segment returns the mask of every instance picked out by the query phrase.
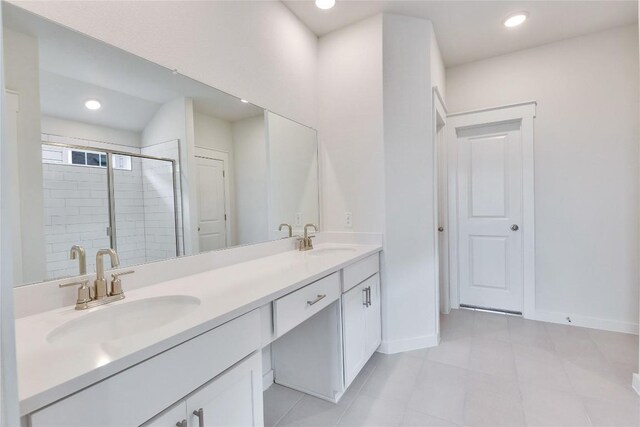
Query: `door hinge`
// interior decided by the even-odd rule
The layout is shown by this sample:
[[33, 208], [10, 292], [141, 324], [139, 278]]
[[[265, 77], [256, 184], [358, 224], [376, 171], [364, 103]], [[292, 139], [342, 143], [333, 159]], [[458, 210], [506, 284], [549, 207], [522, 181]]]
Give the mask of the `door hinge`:
[[227, 216], [225, 213], [224, 218], [225, 222], [227, 220]]
[[223, 178], [226, 176], [225, 171], [224, 169], [223, 172]]

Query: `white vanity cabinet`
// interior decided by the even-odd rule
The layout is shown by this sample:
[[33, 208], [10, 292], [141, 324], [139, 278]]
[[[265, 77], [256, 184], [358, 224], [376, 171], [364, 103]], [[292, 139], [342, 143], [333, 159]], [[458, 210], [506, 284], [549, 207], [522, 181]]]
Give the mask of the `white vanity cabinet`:
[[[334, 402], [338, 402], [350, 384], [379, 346], [381, 341], [381, 315], [379, 267], [379, 255], [376, 253], [344, 267], [341, 272], [330, 275], [313, 283], [274, 302], [274, 326], [277, 338], [271, 345], [272, 362], [276, 383]], [[318, 304], [319, 308], [313, 308], [312, 304]]]
[[[381, 343], [381, 314], [379, 268], [378, 254], [344, 269], [343, 282], [345, 291], [342, 297], [343, 335], [345, 387], [348, 387]], [[365, 276], [369, 276], [353, 287], [353, 282], [361, 280]]]
[[260, 312], [254, 310], [180, 344], [33, 413], [28, 416], [30, 427], [73, 426], [83, 427], [138, 426], [161, 414], [150, 425], [165, 425], [174, 426], [186, 418], [188, 427], [199, 425], [193, 411], [203, 407], [205, 414], [205, 426], [254, 425], [262, 425], [262, 374], [260, 353], [261, 339]]
[[258, 352], [250, 356], [188, 396], [183, 400], [150, 421], [144, 424], [144, 427], [194, 427], [261, 426], [263, 422], [262, 391], [261, 378], [262, 374], [261, 357]]

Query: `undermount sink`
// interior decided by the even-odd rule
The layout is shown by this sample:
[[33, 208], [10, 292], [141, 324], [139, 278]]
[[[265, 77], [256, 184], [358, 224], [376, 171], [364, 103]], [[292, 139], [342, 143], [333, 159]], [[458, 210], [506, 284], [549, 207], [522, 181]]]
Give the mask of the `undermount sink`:
[[130, 336], [161, 327], [185, 316], [197, 308], [200, 304], [200, 299], [191, 296], [179, 295], [155, 297], [109, 305], [73, 320], [67, 322], [56, 328], [47, 335], [47, 341], [52, 344], [67, 343], [73, 343], [77, 344], [106, 342]]
[[321, 256], [337, 254], [344, 254], [352, 252], [356, 250], [355, 248], [345, 247], [332, 247], [328, 248], [319, 248], [311, 250], [307, 253], [311, 256]]

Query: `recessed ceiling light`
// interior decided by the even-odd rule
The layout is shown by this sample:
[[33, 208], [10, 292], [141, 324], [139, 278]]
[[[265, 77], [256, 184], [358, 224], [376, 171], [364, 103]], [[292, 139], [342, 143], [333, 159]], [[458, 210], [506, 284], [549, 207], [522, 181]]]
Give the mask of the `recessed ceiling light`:
[[315, 5], [320, 9], [324, 10], [331, 9], [335, 4], [335, 0], [315, 0]]
[[244, 100], [246, 99], [241, 99], [241, 102], [243, 103], [247, 103], [250, 101]]
[[504, 26], [508, 27], [509, 28], [515, 27], [521, 25], [528, 17], [528, 13], [526, 12], [520, 12], [513, 14], [506, 18], [503, 22]]
[[92, 99], [90, 99], [85, 102], [85, 107], [90, 110], [97, 110], [101, 108], [101, 104], [98, 100]]

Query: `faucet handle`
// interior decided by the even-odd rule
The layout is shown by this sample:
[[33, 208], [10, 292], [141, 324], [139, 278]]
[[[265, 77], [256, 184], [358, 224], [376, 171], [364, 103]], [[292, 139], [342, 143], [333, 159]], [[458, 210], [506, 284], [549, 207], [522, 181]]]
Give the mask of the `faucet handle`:
[[86, 281], [69, 282], [71, 283], [58, 284], [59, 288], [63, 288], [72, 286], [76, 286], [80, 285], [81, 286], [85, 286], [88, 284], [88, 280], [84, 280]]
[[120, 276], [135, 273], [135, 271], [133, 270], [127, 270], [129, 271], [125, 271], [116, 273], [111, 273], [111, 275], [114, 280], [119, 278]]
[[91, 290], [88, 286], [88, 280], [83, 280], [85, 281], [80, 281], [63, 284], [59, 284], [59, 288], [63, 288], [73, 286], [80, 286], [78, 289], [78, 294], [76, 304], [76, 308], [91, 301]]
[[120, 276], [134, 273], [134, 270], [127, 271], [116, 273], [112, 273], [111, 290], [110, 296], [119, 296], [122, 298], [124, 298]]

